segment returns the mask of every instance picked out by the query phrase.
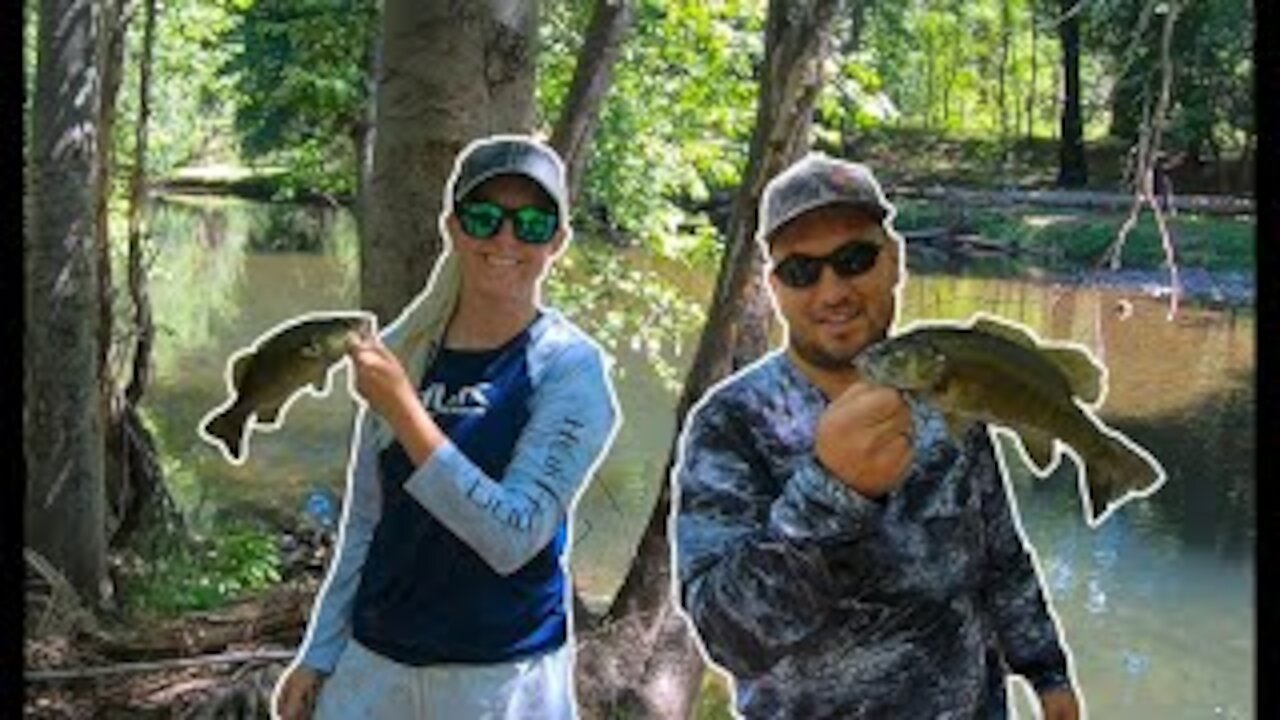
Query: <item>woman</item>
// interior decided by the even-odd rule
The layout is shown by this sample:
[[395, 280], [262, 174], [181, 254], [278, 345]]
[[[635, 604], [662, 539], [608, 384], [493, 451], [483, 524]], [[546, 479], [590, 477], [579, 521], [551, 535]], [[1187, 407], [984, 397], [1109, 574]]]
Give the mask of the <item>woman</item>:
[[526, 137], [504, 136], [475, 142], [462, 151], [446, 189], [440, 227], [452, 244], [424, 292], [384, 335], [351, 340], [355, 386], [368, 408], [355, 443], [352, 477], [338, 556], [320, 596], [299, 659], [277, 688], [277, 709], [282, 718], [407, 718], [573, 718], [572, 667], [564, 553], [572, 503], [611, 441], [620, 420], [603, 353], [593, 341], [539, 299], [544, 275], [570, 239], [562, 162], [550, 148]]

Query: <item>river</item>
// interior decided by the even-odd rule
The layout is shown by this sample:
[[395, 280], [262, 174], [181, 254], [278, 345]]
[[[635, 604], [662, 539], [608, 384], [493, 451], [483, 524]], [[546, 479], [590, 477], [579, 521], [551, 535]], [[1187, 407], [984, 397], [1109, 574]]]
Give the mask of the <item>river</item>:
[[[1025, 532], [1036, 549], [1092, 718], [1249, 718], [1254, 716], [1255, 350], [1253, 309], [1188, 306], [1170, 323], [1165, 301], [1123, 288], [1062, 285], [1026, 274], [975, 273], [953, 267], [945, 272], [911, 271], [900, 319], [965, 318], [981, 310], [1024, 322], [1045, 337], [1083, 342], [1108, 362], [1110, 387], [1101, 416], [1152, 451], [1164, 464], [1170, 480], [1153, 498], [1130, 503], [1095, 531], [1081, 518], [1074, 465], [1066, 458], [1051, 477], [1037, 481], [1005, 447]], [[324, 398], [304, 397], [294, 404], [281, 431], [253, 434], [249, 461], [231, 467], [194, 433], [199, 419], [225, 397], [224, 365], [228, 356], [280, 321], [308, 311], [354, 308], [357, 289], [355, 227], [346, 213], [205, 199], [198, 202], [160, 202], [152, 216], [157, 253], [152, 294], [159, 331], [155, 346], [156, 378], [144, 404], [168, 456], [172, 490], [197, 528], [217, 513], [299, 513], [305, 494], [319, 488], [341, 495], [354, 403], [341, 389]], [[606, 281], [593, 306], [576, 308], [581, 325], [603, 327], [619, 364], [616, 385], [625, 420], [611, 453], [579, 502], [572, 563], [576, 583], [589, 598], [602, 601], [619, 585], [654, 499], [675, 426], [673, 379], [681, 378], [696, 339], [696, 323], [673, 322], [674, 312], [651, 313], [656, 300], [627, 298], [626, 285]], [[656, 275], [688, 308], [705, 299], [715, 271], [658, 261], [629, 250], [624, 264]], [[666, 337], [641, 339], [625, 320], [641, 311], [667, 323]], [[593, 265], [575, 253], [558, 287], [602, 287], [583, 278]], [[646, 359], [654, 349], [664, 358], [665, 377]], [[345, 389], [345, 369], [335, 386]]]

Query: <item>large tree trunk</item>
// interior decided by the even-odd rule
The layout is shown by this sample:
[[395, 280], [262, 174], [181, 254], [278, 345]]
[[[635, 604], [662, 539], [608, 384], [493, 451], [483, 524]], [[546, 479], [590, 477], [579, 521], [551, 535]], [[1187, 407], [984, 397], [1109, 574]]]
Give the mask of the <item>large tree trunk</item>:
[[94, 236], [100, 137], [97, 132], [99, 94], [97, 29], [91, 3], [75, 0], [41, 0], [31, 162], [31, 218], [26, 259], [25, 336], [28, 352], [24, 375], [24, 445], [27, 490], [24, 508], [24, 541], [60, 569], [85, 599], [97, 599], [105, 577], [105, 551], [103, 437], [99, 388], [99, 278]]
[[[814, 104], [822, 82], [821, 67], [831, 48], [830, 25], [841, 4], [838, 0], [771, 1], [766, 26], [766, 55], [749, 158], [730, 218], [726, 248], [705, 329], [676, 411], [681, 425], [689, 408], [717, 381], [765, 352], [767, 344], [767, 321], [772, 311], [761, 279], [762, 257], [754, 239], [760, 198], [765, 183], [797, 158], [808, 145]], [[694, 709], [704, 666], [684, 617], [676, 612], [672, 590], [671, 546], [667, 531], [671, 505], [670, 477], [678, 429], [662, 476], [659, 495], [628, 575], [599, 628], [579, 637], [578, 685], [579, 705], [583, 718], [632, 717], [687, 718]]]
[[382, 323], [394, 318], [409, 300], [420, 292], [443, 246], [438, 227], [443, 189], [457, 153], [471, 140], [496, 132], [529, 132], [533, 121], [537, 3], [520, 0], [491, 0], [465, 3], [442, 0], [386, 0], [382, 23], [382, 68], [377, 79], [373, 170], [367, 190], [368, 214], [363, 223], [361, 278], [361, 304], [376, 313]]
[[1080, 79], [1080, 42], [1076, 0], [1060, 0], [1061, 11], [1066, 15], [1059, 24], [1059, 33], [1062, 45], [1063, 69], [1063, 102], [1062, 106], [1058, 185], [1064, 187], [1081, 187], [1087, 183], [1087, 171], [1084, 148]]
[[565, 164], [571, 206], [576, 201], [585, 169], [588, 148], [598, 121], [601, 106], [612, 82], [613, 69], [619, 55], [625, 34], [630, 24], [633, 11], [632, 0], [597, 0], [585, 38], [583, 47], [578, 56], [570, 91], [563, 107], [551, 139], [551, 145], [560, 153]]

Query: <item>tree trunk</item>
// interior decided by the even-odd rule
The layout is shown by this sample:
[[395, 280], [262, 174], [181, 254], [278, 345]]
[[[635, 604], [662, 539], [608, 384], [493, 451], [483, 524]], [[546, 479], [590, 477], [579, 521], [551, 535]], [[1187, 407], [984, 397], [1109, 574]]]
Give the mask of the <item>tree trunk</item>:
[[41, 0], [39, 11], [39, 32], [30, 165], [31, 221], [27, 228], [25, 341], [29, 349], [24, 374], [24, 448], [27, 490], [24, 508], [24, 541], [57, 567], [87, 601], [98, 599], [105, 577], [105, 510], [102, 419], [99, 398], [99, 268], [94, 241], [100, 138], [98, 134], [98, 32], [91, 4], [74, 0]]
[[498, 132], [528, 132], [533, 122], [537, 3], [509, 0], [466, 3], [443, 0], [386, 0], [382, 23], [382, 70], [377, 79], [373, 168], [368, 189], [368, 210], [362, 242], [361, 302], [384, 323], [395, 317], [407, 302], [420, 292], [443, 246], [438, 226], [443, 189], [458, 152], [472, 139]]
[[123, 402], [113, 365], [118, 357], [113, 351], [115, 333], [114, 310], [116, 292], [113, 277], [109, 207], [112, 194], [115, 159], [115, 129], [119, 88], [123, 78], [124, 49], [127, 26], [128, 0], [105, 0], [95, 4], [97, 11], [99, 54], [99, 89], [97, 127], [99, 157], [94, 200], [95, 212], [94, 231], [98, 270], [99, 311], [98, 340], [99, 402], [104, 431], [105, 537], [109, 540], [114, 535], [131, 492], [125, 462], [116, 458], [111, 450], [124, 447], [114, 439], [124, 437], [122, 430]]
[[[597, 0], [577, 61], [569, 93], [562, 107], [550, 143], [562, 157], [565, 167], [570, 207], [576, 207], [586, 164], [587, 152], [598, 123], [601, 106], [612, 84], [613, 70], [620, 53], [625, 34], [631, 23], [634, 8], [631, 0]], [[595, 619], [575, 588], [573, 596], [575, 622], [585, 627]]]
[[[681, 425], [689, 409], [712, 384], [762, 354], [767, 348], [767, 322], [772, 310], [761, 279], [762, 259], [755, 237], [759, 202], [765, 183], [796, 159], [808, 147], [813, 110], [822, 79], [820, 68], [831, 48], [830, 26], [841, 4], [838, 0], [771, 1], [766, 24], [765, 60], [748, 163], [730, 218], [726, 248], [706, 325], [676, 410]], [[693, 712], [705, 667], [683, 615], [676, 612], [672, 590], [670, 541], [667, 531], [671, 507], [670, 475], [679, 434], [677, 429], [661, 480], [660, 492], [631, 568], [599, 629], [579, 639], [578, 683], [579, 705], [583, 718], [626, 716], [686, 718]]]
[[935, 87], [935, 68], [937, 55], [932, 36], [927, 41], [925, 54], [926, 68], [926, 90], [925, 113], [925, 130], [931, 130], [933, 126]]
[[1087, 169], [1084, 149], [1080, 78], [1080, 51], [1079, 20], [1074, 11], [1076, 0], [1061, 0], [1060, 6], [1064, 14], [1069, 14], [1059, 22], [1059, 34], [1062, 45], [1063, 97], [1059, 159], [1060, 165], [1057, 185], [1064, 187], [1083, 187], [1087, 181]]
[[1026, 140], [1031, 141], [1034, 137], [1037, 70], [1037, 42], [1038, 36], [1036, 12], [1036, 0], [1029, 0], [1029, 7], [1031, 34], [1030, 57], [1031, 62], [1029, 90], [1027, 100], [1027, 121]]
[[[146, 232], [146, 174], [151, 74], [153, 68], [156, 0], [145, 0], [142, 52], [139, 62], [139, 108], [135, 128], [135, 154], [128, 185], [129, 205], [127, 220], [127, 283], [133, 312], [131, 333], [133, 348], [119, 354], [129, 360], [129, 376], [122, 392], [114, 373], [104, 370], [101, 388], [105, 431], [106, 537], [110, 545], [125, 545], [141, 526], [156, 523], [170, 529], [180, 526], [180, 516], [166, 488], [155, 442], [136, 410], [150, 382], [152, 370], [152, 348], [155, 334], [143, 257]], [[118, 36], [120, 48], [106, 51], [103, 62], [116, 65], [116, 69], [104, 72], [104, 77], [114, 75], [115, 85], [101, 104], [103, 138], [109, 138], [105, 129], [114, 125], [114, 98], [123, 75], [123, 39], [127, 24], [122, 16], [106, 29]], [[101, 173], [98, 210], [99, 256], [103, 262], [110, 257], [107, 208], [111, 175], [109, 167]], [[105, 287], [100, 300], [105, 324], [113, 319], [114, 291]], [[105, 336], [102, 357], [104, 364], [112, 358], [111, 335]], [[103, 284], [108, 285], [110, 276], [104, 266]], [[110, 163], [110, 153], [104, 153], [104, 163]]]
[[370, 215], [370, 190], [372, 183], [372, 171], [376, 122], [376, 82], [382, 71], [382, 37], [375, 32], [370, 39], [369, 45], [366, 49], [366, 80], [367, 98], [360, 109], [360, 113], [351, 124], [351, 135], [356, 163], [356, 183], [353, 213], [355, 217], [357, 237], [361, 247], [365, 246], [368, 231], [367, 222]]
[[146, 170], [149, 132], [151, 71], [153, 67], [156, 15], [156, 0], [144, 0], [144, 22], [142, 48], [139, 71], [139, 107], [135, 130], [135, 156], [129, 184], [128, 265], [128, 282], [133, 306], [136, 337], [132, 360], [132, 372], [124, 393], [128, 405], [136, 407], [150, 381], [152, 369], [151, 352], [155, 330], [152, 320], [145, 268], [142, 259], [142, 245], [145, 234]]
[[1008, 116], [1006, 106], [1006, 88], [1010, 55], [1010, 38], [1011, 28], [1010, 0], [1001, 0], [1000, 9], [1000, 52], [998, 64], [998, 95], [997, 99], [1000, 134], [1002, 148], [1008, 139]]
[[111, 371], [114, 291], [110, 258], [109, 203], [112, 192], [112, 177], [114, 170], [114, 135], [116, 114], [116, 102], [123, 77], [123, 61], [127, 22], [127, 0], [106, 0], [95, 4], [98, 13], [99, 73], [99, 86], [97, 127], [99, 160], [96, 169], [98, 176], [95, 180], [95, 218], [94, 231], [98, 262], [99, 290], [101, 295], [99, 329], [99, 371], [105, 412], [114, 415], [114, 379]]
[[631, 0], [596, 0], [591, 21], [578, 57], [570, 90], [551, 138], [551, 144], [564, 159], [571, 207], [575, 205], [585, 169], [588, 149], [598, 120], [601, 107], [612, 82], [613, 69], [620, 53], [623, 40], [632, 18], [633, 8]]

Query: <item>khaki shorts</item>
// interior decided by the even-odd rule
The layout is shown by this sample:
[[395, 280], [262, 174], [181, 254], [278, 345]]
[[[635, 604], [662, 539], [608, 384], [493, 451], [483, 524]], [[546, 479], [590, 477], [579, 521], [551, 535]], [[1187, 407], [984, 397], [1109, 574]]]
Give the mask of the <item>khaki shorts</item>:
[[401, 664], [379, 655], [352, 639], [347, 644], [331, 676], [324, 682], [312, 720], [350, 720], [355, 718], [441, 720], [572, 720], [576, 718], [572, 687], [572, 648], [568, 645], [542, 656], [493, 665], [442, 665], [418, 667]]

